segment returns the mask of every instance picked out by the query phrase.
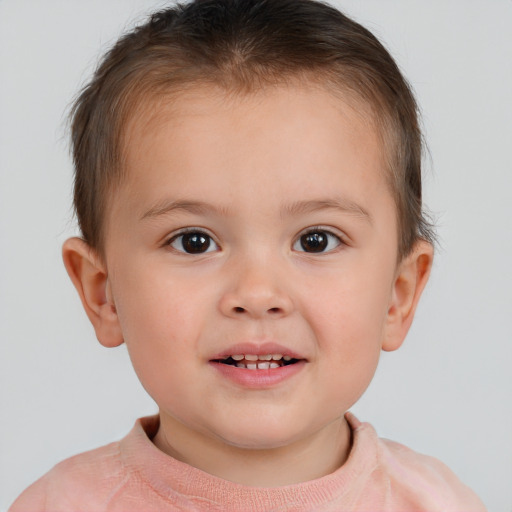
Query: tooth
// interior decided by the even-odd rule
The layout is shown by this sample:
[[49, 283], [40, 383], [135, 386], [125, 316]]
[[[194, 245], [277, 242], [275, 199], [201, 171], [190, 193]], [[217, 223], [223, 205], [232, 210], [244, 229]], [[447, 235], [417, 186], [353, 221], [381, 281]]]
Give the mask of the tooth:
[[257, 361], [258, 359], [258, 355], [256, 355], [246, 354], [245, 357], [246, 360], [251, 361]]
[[272, 360], [272, 356], [271, 354], [267, 354], [265, 355], [261, 355], [260, 354], [259, 359], [264, 361], [268, 361]]
[[270, 363], [268, 362], [261, 362], [257, 364], [257, 368], [260, 369], [269, 369], [270, 365]]
[[255, 362], [254, 364], [252, 363], [248, 363], [246, 366], [247, 369], [252, 370], [256, 370], [258, 366]]
[[277, 363], [273, 362], [270, 363], [270, 368], [278, 368], [281, 366]]
[[273, 360], [280, 360], [283, 356], [280, 354], [273, 354], [272, 357]]
[[240, 362], [236, 364], [236, 367], [241, 368], [246, 368], [246, 365], [244, 363], [240, 363]]
[[244, 355], [232, 355], [231, 358], [236, 361], [240, 361], [244, 359]]
[[289, 361], [293, 358], [290, 356], [283, 356], [283, 358], [285, 361]]

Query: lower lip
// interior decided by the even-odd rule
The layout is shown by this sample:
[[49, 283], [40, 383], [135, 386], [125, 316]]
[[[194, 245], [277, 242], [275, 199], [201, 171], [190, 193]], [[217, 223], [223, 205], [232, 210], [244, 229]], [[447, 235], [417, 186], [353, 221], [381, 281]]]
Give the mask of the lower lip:
[[305, 366], [306, 362], [303, 360], [290, 365], [282, 366], [278, 368], [260, 369], [251, 370], [221, 363], [212, 361], [210, 363], [222, 376], [246, 388], [259, 389], [269, 388], [275, 386], [299, 373]]

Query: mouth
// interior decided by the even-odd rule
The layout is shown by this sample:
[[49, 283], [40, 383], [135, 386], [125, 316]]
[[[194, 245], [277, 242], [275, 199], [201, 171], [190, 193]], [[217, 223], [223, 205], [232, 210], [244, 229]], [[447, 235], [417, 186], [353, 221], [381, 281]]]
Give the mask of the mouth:
[[263, 370], [276, 369], [295, 364], [301, 361], [301, 360], [288, 355], [278, 354], [263, 354], [259, 355], [251, 354], [235, 354], [219, 359], [213, 359], [212, 362], [249, 370]]
[[258, 390], [272, 389], [285, 383], [291, 379], [295, 379], [305, 371], [308, 361], [299, 354], [282, 345], [273, 342], [253, 343], [249, 342], [231, 346], [230, 348], [214, 355], [209, 362], [218, 374], [232, 383], [245, 389]]

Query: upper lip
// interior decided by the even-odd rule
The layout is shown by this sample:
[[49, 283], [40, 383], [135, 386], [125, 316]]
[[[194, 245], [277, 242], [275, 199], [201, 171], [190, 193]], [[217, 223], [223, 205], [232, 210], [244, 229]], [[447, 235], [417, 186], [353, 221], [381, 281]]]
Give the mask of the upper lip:
[[272, 342], [263, 342], [261, 343], [249, 342], [235, 344], [214, 355], [210, 360], [221, 360], [226, 359], [233, 355], [256, 355], [279, 354], [283, 356], [288, 356], [294, 359], [305, 359], [304, 356], [293, 350], [280, 344]]

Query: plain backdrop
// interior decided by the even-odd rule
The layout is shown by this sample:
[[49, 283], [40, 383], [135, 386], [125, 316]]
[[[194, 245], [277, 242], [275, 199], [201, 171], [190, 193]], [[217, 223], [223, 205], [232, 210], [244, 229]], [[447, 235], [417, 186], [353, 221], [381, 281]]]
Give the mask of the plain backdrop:
[[[371, 421], [381, 436], [391, 438], [442, 459], [466, 483], [478, 493], [492, 512], [512, 511], [512, 205], [512, 0], [340, 0], [336, 5], [372, 30], [390, 50], [415, 89], [423, 114], [423, 121], [431, 157], [426, 162], [425, 199], [437, 219], [440, 241], [433, 273], [412, 329], [402, 349], [383, 356], [376, 377], [362, 400], [353, 409], [362, 420]], [[65, 115], [73, 97], [90, 75], [98, 59], [122, 31], [143, 20], [148, 12], [166, 3], [147, 0], [0, 0], [0, 510], [5, 510], [16, 495], [61, 459], [125, 436], [137, 417], [156, 412], [156, 405], [146, 395], [133, 372], [125, 348], [104, 349], [97, 342], [61, 262], [60, 250], [63, 239], [76, 233], [71, 207], [72, 166], [69, 159]]]

